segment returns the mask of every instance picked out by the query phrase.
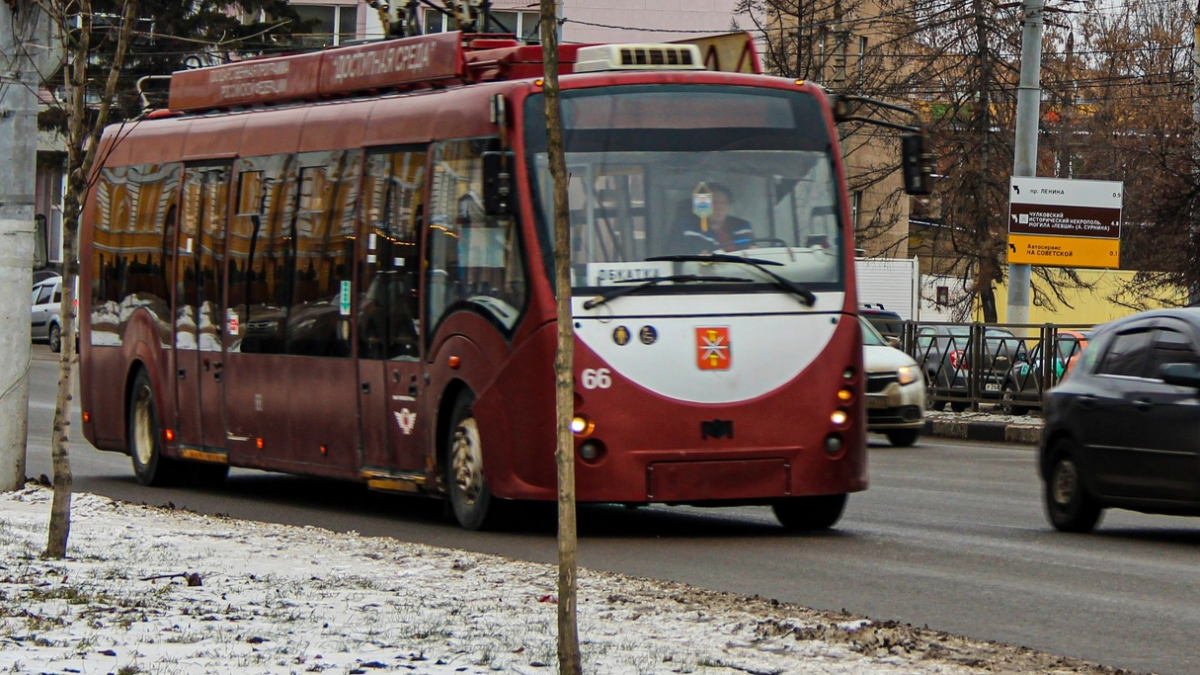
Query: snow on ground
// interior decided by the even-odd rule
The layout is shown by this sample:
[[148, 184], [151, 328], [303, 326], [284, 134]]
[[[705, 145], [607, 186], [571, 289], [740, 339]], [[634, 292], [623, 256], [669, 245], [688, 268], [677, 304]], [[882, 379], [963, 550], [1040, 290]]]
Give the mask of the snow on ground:
[[[31, 484], [26, 490], [0, 495], [0, 673], [158, 675], [330, 673], [340, 675], [393, 672], [434, 675], [504, 673], [553, 675], [556, 669], [556, 567], [378, 538], [204, 516], [167, 508], [132, 505], [89, 494], [75, 494], [68, 561], [43, 561], [51, 492]], [[944, 633], [645, 579], [579, 570], [578, 625], [585, 674], [648, 675], [652, 673], [755, 674], [813, 673], [822, 675], [1109, 673], [1113, 670], [1014, 647], [959, 638]]]

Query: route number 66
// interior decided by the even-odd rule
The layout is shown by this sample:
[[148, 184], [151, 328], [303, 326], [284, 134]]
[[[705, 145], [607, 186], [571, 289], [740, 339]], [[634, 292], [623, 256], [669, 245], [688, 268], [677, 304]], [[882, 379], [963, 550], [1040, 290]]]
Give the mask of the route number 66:
[[586, 389], [606, 389], [611, 387], [611, 371], [606, 368], [599, 368], [597, 369], [584, 369], [581, 373], [582, 386]]

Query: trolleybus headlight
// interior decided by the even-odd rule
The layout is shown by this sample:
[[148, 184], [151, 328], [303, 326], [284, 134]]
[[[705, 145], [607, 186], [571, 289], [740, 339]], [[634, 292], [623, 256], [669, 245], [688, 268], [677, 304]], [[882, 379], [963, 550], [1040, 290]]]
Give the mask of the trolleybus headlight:
[[906, 385], [914, 382], [919, 378], [919, 373], [916, 367], [912, 366], [902, 366], [897, 369], [897, 374], [898, 382], [902, 385]]
[[843, 410], [835, 410], [831, 415], [830, 420], [833, 425], [838, 428], [843, 428], [848, 425], [849, 417], [847, 412]]
[[582, 460], [593, 462], [599, 459], [604, 454], [604, 446], [600, 441], [594, 440], [589, 440], [580, 445], [578, 452]]
[[570, 421], [570, 430], [577, 436], [587, 436], [591, 434], [594, 429], [595, 425], [588, 417], [581, 415], [577, 415]]

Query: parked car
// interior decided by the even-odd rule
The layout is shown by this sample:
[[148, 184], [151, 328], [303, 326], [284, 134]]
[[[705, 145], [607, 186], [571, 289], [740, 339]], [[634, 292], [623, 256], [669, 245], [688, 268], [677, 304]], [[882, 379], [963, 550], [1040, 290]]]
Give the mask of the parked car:
[[[941, 410], [948, 399], [954, 412], [961, 412], [971, 405], [967, 399], [971, 395], [970, 379], [973, 375], [979, 382], [978, 391], [981, 396], [999, 399], [1013, 363], [1028, 360], [1024, 340], [1006, 329], [969, 325], [953, 325], [937, 324], [918, 327], [916, 335], [915, 356], [926, 377], [927, 393], [927, 409]], [[973, 331], [983, 331], [976, 339], [983, 344], [982, 355], [977, 359], [972, 355]], [[978, 368], [978, 372], [971, 372], [972, 367]]]
[[[859, 311], [861, 316], [867, 320], [893, 346], [898, 346], [903, 334], [904, 320], [898, 312], [886, 310], [881, 304], [876, 306], [863, 306]], [[892, 343], [893, 338], [896, 342]]]
[[[999, 409], [1005, 414], [1022, 415], [1032, 409], [1030, 403], [1039, 404], [1045, 392], [1060, 382], [1077, 362], [1088, 343], [1090, 333], [1076, 330], [1064, 330], [1058, 332], [1054, 338], [1053, 356], [1050, 363], [1043, 363], [1043, 344], [1039, 343], [1029, 352], [1028, 360], [1014, 364], [1004, 385]], [[1042, 381], [1048, 374], [1049, 380]]]
[[1107, 507], [1149, 512], [1200, 516], [1200, 308], [1146, 311], [1097, 328], [1070, 376], [1048, 393], [1045, 410], [1046, 419], [1039, 451], [1039, 470], [1044, 486], [1043, 497], [1048, 519], [1057, 530], [1072, 532], [1092, 531]]
[[50, 350], [57, 353], [61, 350], [61, 329], [60, 316], [61, 294], [61, 277], [55, 276], [43, 280], [33, 285], [32, 290], [31, 333], [32, 340], [49, 342]]
[[924, 424], [925, 386], [921, 371], [916, 362], [904, 352], [895, 348], [865, 318], [861, 318], [864, 346], [863, 358], [866, 377], [866, 402], [868, 431], [886, 435], [893, 446], [904, 447], [912, 446], [918, 439]]

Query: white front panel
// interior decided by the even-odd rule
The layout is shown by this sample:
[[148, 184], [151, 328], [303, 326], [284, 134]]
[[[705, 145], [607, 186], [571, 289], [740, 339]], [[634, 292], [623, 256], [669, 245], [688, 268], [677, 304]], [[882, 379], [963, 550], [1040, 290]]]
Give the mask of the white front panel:
[[[820, 293], [815, 307], [807, 308], [792, 294], [756, 293], [751, 294], [623, 296], [590, 310], [582, 309], [587, 296], [573, 298], [577, 339], [599, 355], [614, 372], [650, 391], [677, 400], [701, 403], [732, 403], [755, 398], [775, 390], [794, 379], [824, 351], [840, 321], [849, 319], [840, 314], [844, 299], [844, 293]], [[729, 357], [728, 368], [704, 369], [699, 364], [702, 347], [698, 346], [697, 329], [715, 329], [729, 340], [720, 339], [715, 351]], [[642, 333], [648, 326], [655, 338], [647, 345]]]

